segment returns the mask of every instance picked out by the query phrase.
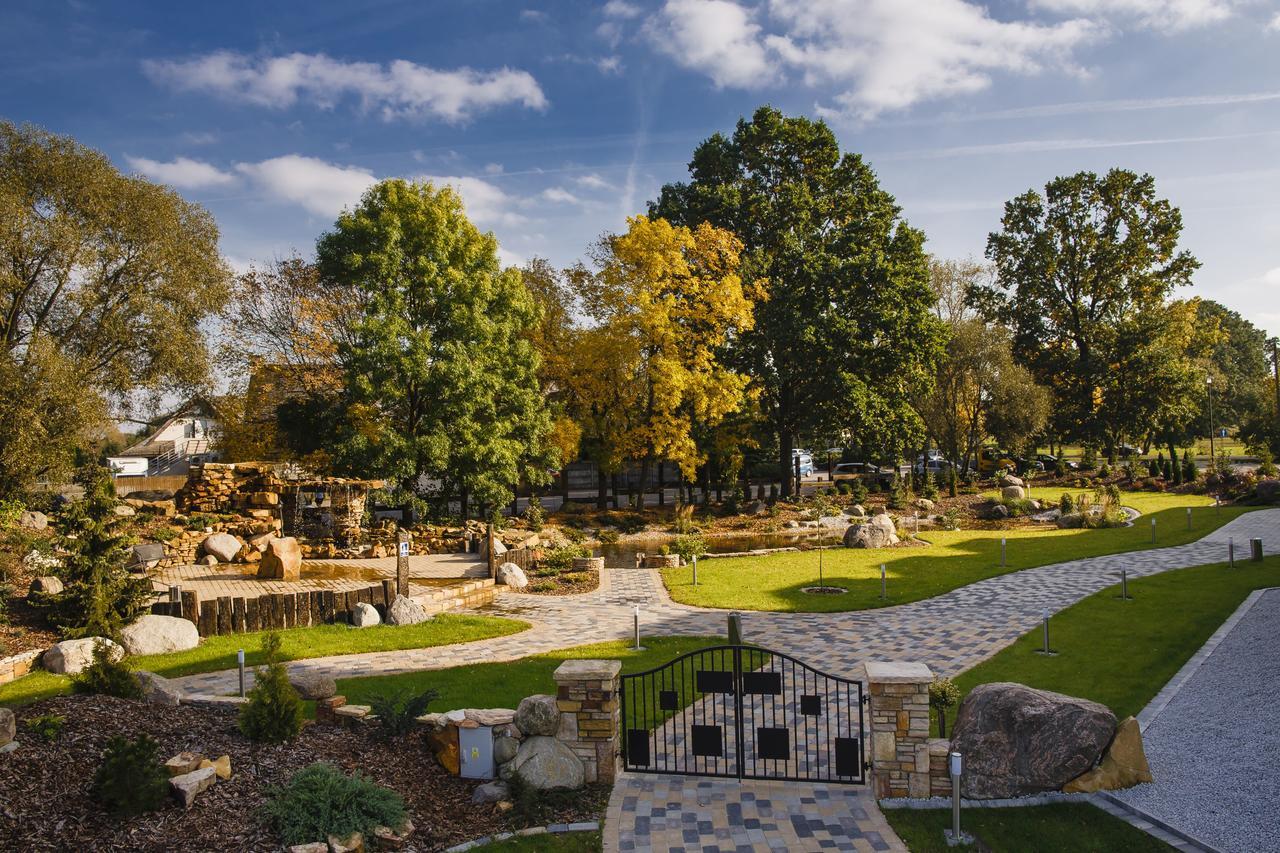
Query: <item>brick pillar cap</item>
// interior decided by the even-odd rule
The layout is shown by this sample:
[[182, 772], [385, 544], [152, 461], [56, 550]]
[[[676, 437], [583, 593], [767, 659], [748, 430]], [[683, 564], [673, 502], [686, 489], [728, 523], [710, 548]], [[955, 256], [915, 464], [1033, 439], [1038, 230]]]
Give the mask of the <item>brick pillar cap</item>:
[[575, 681], [601, 681], [614, 678], [620, 673], [622, 665], [621, 660], [593, 659], [577, 659], [563, 661], [554, 672], [553, 677], [557, 683]]
[[878, 662], [872, 662], [864, 663], [868, 683], [930, 683], [933, 679], [933, 674], [927, 665], [917, 662], [898, 661]]

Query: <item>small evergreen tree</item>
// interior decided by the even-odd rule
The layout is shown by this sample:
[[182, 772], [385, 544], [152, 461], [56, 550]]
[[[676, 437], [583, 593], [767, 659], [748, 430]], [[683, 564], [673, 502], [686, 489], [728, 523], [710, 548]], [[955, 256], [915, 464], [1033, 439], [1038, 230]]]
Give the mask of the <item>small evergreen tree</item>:
[[866, 485], [860, 477], [852, 481], [850, 488], [850, 493], [855, 503], [862, 504], [866, 501], [868, 494], [868, 490]]
[[256, 671], [254, 687], [249, 691], [247, 704], [242, 707], [239, 719], [239, 728], [244, 735], [256, 743], [284, 743], [297, 736], [303, 724], [303, 706], [301, 698], [289, 682], [287, 671], [280, 659], [280, 636], [271, 631], [263, 639], [263, 652], [266, 668]]
[[121, 660], [113, 656], [111, 652], [112, 647], [99, 640], [94, 646], [92, 663], [73, 679], [72, 686], [73, 692], [85, 694], [98, 694], [127, 699], [143, 699], [143, 690], [130, 668]]
[[1158, 460], [1153, 459], [1148, 461], [1147, 465], [1149, 477], [1160, 477], [1162, 473], [1160, 465]]
[[58, 573], [64, 584], [64, 591], [51, 599], [50, 621], [69, 637], [103, 636], [116, 637], [121, 628], [142, 613], [153, 593], [150, 581], [146, 577], [134, 578], [126, 569], [128, 537], [118, 530], [120, 519], [114, 512], [116, 500], [112, 479], [108, 469], [90, 464], [77, 471], [76, 482], [85, 489], [85, 496], [63, 511], [59, 546], [67, 554]]
[[168, 775], [158, 760], [159, 745], [145, 733], [136, 740], [130, 740], [118, 735], [111, 737], [91, 785], [91, 794], [105, 809], [119, 817], [132, 817], [158, 808], [164, 801], [168, 792]]
[[1183, 464], [1183, 481], [1189, 483], [1194, 483], [1198, 481], [1199, 477], [1199, 470], [1191, 456], [1189, 451], [1184, 451]]

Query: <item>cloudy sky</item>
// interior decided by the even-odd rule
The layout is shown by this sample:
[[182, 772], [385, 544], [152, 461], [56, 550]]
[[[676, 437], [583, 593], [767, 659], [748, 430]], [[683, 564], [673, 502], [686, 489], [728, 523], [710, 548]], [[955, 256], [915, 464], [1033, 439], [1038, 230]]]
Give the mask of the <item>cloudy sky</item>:
[[846, 149], [864, 154], [938, 256], [980, 256], [1005, 200], [1060, 174], [1120, 166], [1150, 173], [1185, 216], [1184, 245], [1203, 261], [1194, 292], [1225, 302], [1274, 334], [1280, 330], [1280, 2], [1273, 0], [656, 0], [529, 2], [416, 0], [178, 3], [70, 0], [6, 0], [0, 14], [0, 118], [36, 123], [102, 150], [120, 166], [171, 184], [215, 213], [225, 253], [235, 267], [296, 251], [310, 255], [316, 236], [375, 179], [390, 176], [428, 177], [458, 186], [475, 221], [496, 233], [510, 262], [538, 255], [569, 264], [603, 231], [618, 228], [668, 181], [680, 179], [695, 144], [763, 103], [828, 120]]

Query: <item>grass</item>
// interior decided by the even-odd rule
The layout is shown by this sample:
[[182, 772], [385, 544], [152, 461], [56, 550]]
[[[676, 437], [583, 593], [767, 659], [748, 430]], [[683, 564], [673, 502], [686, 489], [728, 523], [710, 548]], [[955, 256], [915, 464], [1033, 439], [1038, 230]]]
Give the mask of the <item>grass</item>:
[[[528, 629], [528, 623], [519, 620], [460, 614], [442, 614], [429, 621], [409, 626], [382, 625], [359, 629], [344, 625], [327, 625], [281, 630], [283, 660], [292, 660], [379, 651], [425, 648], [468, 642], [513, 634]], [[130, 658], [129, 663], [135, 669], [152, 671], [167, 678], [236, 668], [238, 650], [245, 649], [247, 666], [263, 663], [261, 648], [264, 632], [205, 637], [196, 648], [182, 652]], [[35, 672], [0, 687], [0, 705], [19, 705], [67, 692], [71, 679], [41, 671]]]
[[[673, 599], [684, 604], [707, 607], [790, 612], [833, 612], [869, 609], [927, 599], [992, 576], [1062, 561], [1151, 548], [1150, 518], [1157, 521], [1157, 547], [1184, 544], [1198, 539], [1252, 508], [1229, 506], [1215, 509], [1207, 496], [1144, 492], [1123, 492], [1121, 501], [1144, 514], [1133, 527], [1093, 530], [1008, 530], [928, 531], [921, 536], [931, 547], [883, 549], [836, 549], [701, 561], [698, 586], [693, 586], [690, 566], [664, 570], [662, 575]], [[809, 595], [801, 588], [819, 584], [819, 559], [822, 563], [822, 584], [845, 587], [849, 592], [836, 595]], [[1032, 487], [1036, 497], [1054, 501], [1064, 490]], [[880, 564], [886, 565], [888, 598], [881, 601]], [[1000, 538], [1007, 539], [1007, 566], [1000, 567]], [[1186, 523], [1186, 508], [1192, 508], [1191, 528]]]
[[514, 707], [526, 696], [556, 691], [552, 673], [564, 660], [588, 658], [620, 659], [626, 674], [655, 668], [682, 654], [725, 641], [720, 637], [644, 637], [642, 651], [633, 651], [628, 641], [613, 641], [569, 648], [531, 656], [510, 662], [486, 663], [393, 675], [338, 679], [338, 691], [352, 703], [365, 704], [374, 696], [405, 691], [422, 692], [431, 687], [440, 690], [441, 696], [434, 704], [434, 709]]
[[[1092, 853], [1150, 853], [1173, 850], [1170, 846], [1088, 803], [1060, 803], [1032, 807], [963, 809], [961, 819], [961, 829], [974, 835], [993, 853], [1076, 853], [1083, 850]], [[910, 809], [892, 808], [882, 810], [890, 825], [913, 853], [942, 853], [946, 851], [982, 849], [975, 846], [948, 848], [942, 831], [950, 827], [951, 811], [946, 809]]]
[[1007, 680], [1107, 704], [1120, 718], [1137, 714], [1254, 590], [1280, 584], [1280, 557], [1272, 556], [1259, 563], [1239, 562], [1234, 570], [1222, 564], [1180, 569], [1128, 582], [1131, 601], [1119, 600], [1119, 585], [1095, 593], [1050, 618], [1050, 646], [1060, 654], [1050, 657], [1035, 653], [1043, 644], [1041, 629], [1034, 629], [995, 655], [955, 679], [964, 694], [978, 684]]
[[483, 845], [473, 848], [474, 853], [560, 853], [598, 853], [602, 848], [601, 832], [575, 832], [573, 833], [549, 833], [540, 835], [512, 838]]

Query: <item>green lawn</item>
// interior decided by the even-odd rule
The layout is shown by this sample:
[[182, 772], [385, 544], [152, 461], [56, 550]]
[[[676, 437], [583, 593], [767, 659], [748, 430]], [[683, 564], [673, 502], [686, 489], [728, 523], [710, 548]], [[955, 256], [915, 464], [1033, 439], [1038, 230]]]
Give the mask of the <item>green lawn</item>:
[[[529, 624], [520, 620], [462, 614], [442, 614], [431, 620], [412, 626], [383, 625], [359, 629], [344, 625], [328, 625], [281, 630], [283, 659], [292, 660], [368, 652], [424, 648], [474, 641], [513, 634], [527, 629]], [[129, 662], [133, 668], [172, 677], [236, 668], [238, 649], [245, 649], [247, 665], [262, 664], [262, 632], [206, 637], [196, 649], [176, 653], [131, 658]], [[68, 691], [70, 682], [68, 678], [38, 671], [0, 687], [0, 705], [23, 704]]]
[[1280, 585], [1280, 556], [1272, 556], [1259, 563], [1239, 562], [1234, 570], [1222, 564], [1181, 569], [1129, 582], [1130, 601], [1119, 600], [1119, 585], [1097, 593], [1053, 616], [1050, 622], [1050, 646], [1060, 654], [1049, 658], [1035, 652], [1044, 645], [1039, 627], [956, 679], [963, 693], [982, 682], [1011, 681], [1101, 702], [1121, 717], [1136, 715], [1255, 589]]
[[539, 835], [514, 838], [490, 843], [471, 849], [476, 853], [552, 853], [598, 853], [602, 848], [601, 832], [575, 832], [573, 833], [550, 833]]
[[[735, 609], [792, 612], [831, 612], [867, 609], [927, 599], [992, 576], [1067, 560], [1151, 548], [1150, 518], [1157, 521], [1157, 547], [1181, 544], [1198, 539], [1252, 507], [1213, 507], [1211, 497], [1150, 492], [1124, 492], [1121, 501], [1144, 514], [1133, 527], [1096, 530], [1013, 530], [929, 531], [922, 535], [931, 547], [879, 549], [837, 549], [702, 561], [699, 566], [699, 585], [693, 586], [690, 566], [663, 570], [663, 578], [674, 600], [689, 605]], [[837, 595], [809, 595], [800, 590], [819, 583], [819, 558], [822, 562], [822, 584], [846, 587], [849, 592]], [[1032, 487], [1034, 496], [1054, 501], [1064, 490]], [[888, 598], [881, 601], [880, 563], [886, 566]], [[1000, 567], [1000, 538], [1007, 538], [1007, 566]], [[1187, 527], [1186, 510], [1192, 508], [1191, 529]]]
[[[1154, 853], [1173, 849], [1164, 843], [1087, 803], [1061, 803], [1031, 807], [963, 809], [961, 819], [961, 829], [972, 834], [993, 853], [1079, 853]], [[882, 811], [889, 823], [912, 853], [945, 853], [950, 850], [984, 849], [976, 846], [948, 848], [942, 831], [951, 826], [951, 812], [947, 809], [915, 809], [887, 808]]]
[[624, 674], [655, 668], [684, 653], [725, 642], [721, 637], [644, 637], [644, 651], [633, 651], [629, 641], [615, 641], [574, 647], [536, 655], [509, 662], [485, 663], [395, 675], [340, 679], [337, 690], [351, 702], [365, 705], [372, 696], [409, 690], [420, 692], [432, 687], [440, 691], [442, 697], [433, 704], [436, 710], [497, 707], [514, 708], [523, 697], [540, 693], [555, 694], [555, 685], [552, 675], [561, 662], [571, 659], [594, 658], [618, 659], [622, 661]]

